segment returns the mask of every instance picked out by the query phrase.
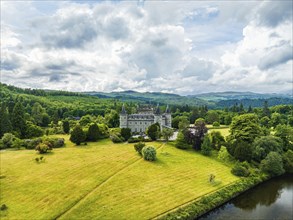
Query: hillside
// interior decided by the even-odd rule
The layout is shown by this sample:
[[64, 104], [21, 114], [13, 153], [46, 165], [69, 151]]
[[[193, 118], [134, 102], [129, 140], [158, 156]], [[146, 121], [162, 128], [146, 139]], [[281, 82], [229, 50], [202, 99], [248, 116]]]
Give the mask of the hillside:
[[[37, 89], [23, 89], [12, 86], [8, 86], [0, 83], [1, 89], [0, 94], [1, 98], [7, 99], [11, 96], [15, 97], [20, 95], [27, 98], [40, 102], [46, 102], [54, 105], [58, 102], [63, 102], [66, 107], [71, 106], [76, 107], [79, 102], [84, 103], [90, 106], [94, 103], [98, 106], [102, 105], [105, 106], [111, 106], [114, 108], [114, 102], [124, 102], [136, 104], [137, 103], [146, 103], [156, 105], [156, 104], [167, 105], [176, 105], [181, 106], [185, 105], [194, 106], [201, 106], [205, 105], [211, 108], [221, 108], [230, 107], [236, 104], [242, 103], [246, 109], [248, 106], [257, 107], [262, 107], [265, 100], [268, 101], [268, 106], [272, 106], [284, 104], [292, 104], [293, 101], [292, 96], [281, 94], [261, 94], [249, 92], [232, 92], [210, 93], [188, 96], [182, 96], [174, 94], [155, 92], [148, 92], [142, 93], [134, 91], [113, 92], [109, 93], [99, 92], [85, 92], [81, 93], [64, 91], [45, 90]], [[98, 111], [103, 112], [103, 108]]]
[[[68, 141], [68, 136], [61, 136], [66, 138], [66, 147], [53, 150], [51, 154], [45, 154], [45, 163], [36, 163], [33, 159], [39, 155], [33, 150], [7, 151], [1, 151], [1, 191], [0, 204], [7, 204], [8, 210], [1, 212], [1, 219], [96, 219], [149, 219], [179, 206], [233, 182], [238, 179], [230, 173], [230, 168], [217, 161], [193, 151], [186, 151], [177, 149], [170, 144], [166, 145], [158, 142], [149, 143], [157, 148], [158, 158], [157, 162], [146, 162], [133, 150], [133, 144], [114, 144], [109, 140], [105, 140], [78, 147]], [[216, 176], [216, 180], [221, 182], [217, 185], [209, 184], [208, 177], [212, 173]]]

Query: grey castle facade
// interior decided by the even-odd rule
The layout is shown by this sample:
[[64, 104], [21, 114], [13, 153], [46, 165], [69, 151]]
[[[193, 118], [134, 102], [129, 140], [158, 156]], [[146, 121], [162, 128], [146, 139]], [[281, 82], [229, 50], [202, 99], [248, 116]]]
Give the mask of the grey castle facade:
[[160, 112], [160, 109], [158, 105], [154, 111], [153, 108], [152, 108], [148, 106], [140, 107], [137, 114], [127, 114], [127, 113], [123, 104], [122, 109], [122, 110], [120, 114], [120, 128], [130, 128], [132, 133], [133, 132], [138, 133], [142, 133], [146, 131], [146, 130], [150, 125], [155, 123], [159, 123], [161, 130], [165, 127], [167, 127], [171, 128], [171, 124], [172, 118], [169, 107], [167, 105], [166, 111], [163, 113]]

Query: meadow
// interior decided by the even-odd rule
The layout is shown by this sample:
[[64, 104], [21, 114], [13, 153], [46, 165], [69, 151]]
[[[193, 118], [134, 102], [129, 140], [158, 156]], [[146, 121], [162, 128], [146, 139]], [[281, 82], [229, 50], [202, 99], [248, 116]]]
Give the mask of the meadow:
[[[157, 162], [146, 162], [134, 151], [133, 144], [114, 144], [109, 140], [104, 140], [86, 145], [76, 146], [68, 141], [68, 136], [62, 135], [66, 141], [66, 147], [55, 149], [50, 153], [44, 155], [45, 162], [37, 163], [34, 158], [41, 156], [34, 150], [11, 150], [1, 151], [1, 190], [0, 205], [5, 204], [9, 209], [0, 212], [2, 219], [141, 219], [151, 219], [168, 212], [197, 199], [206, 194], [212, 192], [237, 180], [230, 172], [231, 168], [211, 158], [202, 155], [192, 150], [181, 150], [174, 147], [173, 143], [153, 142], [147, 144], [157, 147]], [[215, 174], [217, 184], [209, 183], [209, 174]]]

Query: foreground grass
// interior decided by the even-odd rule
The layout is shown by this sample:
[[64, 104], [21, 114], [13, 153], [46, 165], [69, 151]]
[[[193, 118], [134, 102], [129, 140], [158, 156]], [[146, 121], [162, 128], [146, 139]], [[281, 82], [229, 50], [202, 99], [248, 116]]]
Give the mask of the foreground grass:
[[[9, 208], [5, 211], [1, 211], [1, 219], [52, 219], [57, 218], [66, 219], [149, 219], [161, 214], [237, 180], [230, 172], [230, 168], [216, 161], [192, 151], [184, 151], [174, 148], [171, 144], [165, 145], [158, 143], [149, 143], [158, 149], [158, 160], [154, 162], [147, 162], [141, 159], [135, 152], [132, 144], [113, 144], [108, 139], [85, 146], [76, 147], [66, 140], [66, 148], [54, 149], [51, 154], [45, 155], [46, 162], [38, 164], [33, 159], [39, 155], [34, 151], [25, 150], [17, 151], [7, 151], [1, 152], [1, 191], [0, 204], [6, 204]], [[215, 174], [219, 185], [212, 185], [207, 181], [210, 173]]]

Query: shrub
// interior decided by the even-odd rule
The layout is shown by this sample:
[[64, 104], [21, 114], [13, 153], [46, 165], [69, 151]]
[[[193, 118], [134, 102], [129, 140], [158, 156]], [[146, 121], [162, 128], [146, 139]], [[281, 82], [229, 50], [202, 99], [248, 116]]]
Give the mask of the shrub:
[[34, 139], [25, 139], [23, 144], [26, 149], [35, 149], [38, 144], [42, 142], [42, 139], [40, 138], [36, 138]]
[[155, 161], [156, 159], [156, 149], [152, 146], [147, 146], [143, 147], [142, 151], [142, 155], [145, 160], [150, 161]]
[[123, 138], [118, 136], [119, 135], [113, 134], [110, 136], [110, 140], [111, 139], [113, 143], [119, 143], [124, 142]]
[[146, 138], [142, 137], [144, 136], [139, 136], [137, 137], [131, 137], [128, 139], [128, 143], [132, 143], [145, 142], [150, 142], [153, 140]]
[[7, 210], [9, 208], [5, 205], [7, 204], [2, 204], [0, 208], [1, 211]]
[[121, 128], [121, 135], [124, 139], [126, 142], [131, 136], [131, 129], [129, 128]]
[[2, 139], [2, 144], [3, 144], [2, 148], [11, 148], [13, 144], [13, 143], [16, 139], [16, 138], [13, 134], [9, 133], [5, 133], [2, 138], [1, 141]]
[[220, 123], [216, 121], [215, 122], [214, 121], [212, 125], [214, 126], [212, 127], [220, 127]]
[[231, 173], [237, 176], [239, 176], [246, 177], [250, 175], [250, 171], [248, 169], [248, 164], [244, 163], [236, 163], [234, 167], [232, 168]]
[[145, 143], [141, 142], [140, 142], [136, 144], [134, 144], [134, 148], [141, 156], [142, 154], [142, 150], [144, 146], [145, 148]]
[[262, 171], [267, 173], [271, 175], [272, 176], [280, 175], [284, 173], [285, 171], [283, 167], [283, 163], [282, 158], [280, 154], [276, 152], [270, 152], [265, 159], [261, 161], [261, 169]]
[[232, 157], [228, 152], [226, 147], [222, 146], [219, 151], [218, 153], [218, 157], [217, 158], [222, 161], [226, 162], [230, 162], [233, 158]]
[[24, 147], [24, 141], [18, 138], [17, 138], [13, 141], [12, 146], [12, 148], [16, 148], [19, 149], [23, 147]]
[[43, 143], [47, 143], [47, 145], [48, 145], [52, 148], [58, 148], [63, 147], [65, 143], [64, 138], [54, 138], [44, 137], [42, 140]]
[[45, 143], [41, 143], [37, 145], [36, 150], [37, 151], [41, 154], [47, 153], [48, 152], [52, 150], [52, 148], [46, 144]]

